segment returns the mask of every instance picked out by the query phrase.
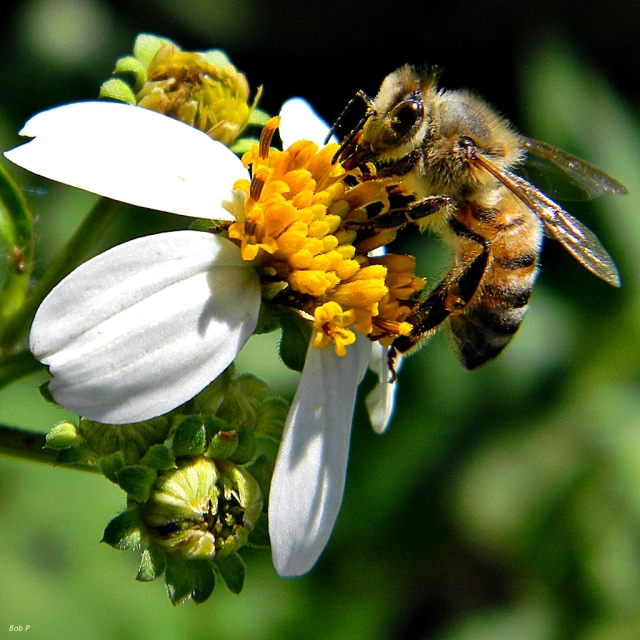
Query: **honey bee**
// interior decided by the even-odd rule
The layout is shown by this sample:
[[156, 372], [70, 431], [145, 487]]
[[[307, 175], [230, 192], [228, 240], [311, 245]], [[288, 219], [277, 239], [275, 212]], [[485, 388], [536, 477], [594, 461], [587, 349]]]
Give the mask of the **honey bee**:
[[[528, 162], [553, 171], [589, 198], [606, 193], [627, 194], [626, 187], [594, 166], [552, 146], [519, 135], [510, 124], [481, 99], [468, 91], [438, 89], [436, 73], [407, 65], [386, 76], [375, 99], [358, 92], [367, 105], [366, 115], [341, 143], [336, 156], [348, 170], [360, 166], [366, 173], [368, 163], [374, 163], [376, 178], [392, 178], [399, 191], [414, 197], [407, 206], [378, 215], [371, 221], [376, 231], [399, 228], [410, 222], [438, 231], [455, 247], [454, 266], [429, 295], [417, 304], [407, 319], [413, 326], [411, 333], [394, 339], [389, 360], [412, 351], [448, 319], [455, 346], [466, 369], [472, 369], [497, 356], [513, 337], [525, 316], [536, 273], [544, 234], [557, 239], [581, 265], [612, 286], [621, 286], [615, 263], [593, 233], [532, 184], [513, 171]], [[331, 131], [338, 130], [347, 108]]]

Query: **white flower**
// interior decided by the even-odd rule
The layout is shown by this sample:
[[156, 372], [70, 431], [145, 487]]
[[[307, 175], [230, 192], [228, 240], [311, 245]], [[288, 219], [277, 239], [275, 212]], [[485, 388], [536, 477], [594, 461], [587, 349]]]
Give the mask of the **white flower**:
[[[256, 327], [260, 301], [260, 282], [249, 263], [242, 261], [237, 245], [214, 235], [195, 231], [177, 231], [140, 238], [114, 248], [85, 263], [53, 289], [38, 311], [31, 331], [31, 346], [35, 356], [50, 367], [53, 378], [49, 388], [58, 403], [94, 420], [115, 424], [145, 420], [166, 412], [190, 399], [228, 366]], [[7, 158], [34, 173], [130, 204], [192, 217], [231, 220], [244, 202], [232, 188], [236, 180], [248, 177], [248, 172], [226, 147], [187, 125], [144, 109], [115, 103], [87, 102], [56, 108], [31, 118], [21, 133], [35, 139], [5, 154]], [[394, 385], [387, 383], [386, 351], [361, 336], [342, 359], [330, 348], [309, 347], [306, 362], [286, 425], [272, 483], [269, 510], [270, 531], [275, 569], [284, 576], [306, 573], [318, 559], [332, 531], [343, 496], [350, 435], [357, 388], [374, 353], [380, 384], [376, 390], [372, 423], [378, 433], [385, 429], [392, 411]], [[285, 148], [296, 139], [312, 139], [321, 145], [328, 130], [304, 101], [296, 100], [284, 104], [280, 132]]]

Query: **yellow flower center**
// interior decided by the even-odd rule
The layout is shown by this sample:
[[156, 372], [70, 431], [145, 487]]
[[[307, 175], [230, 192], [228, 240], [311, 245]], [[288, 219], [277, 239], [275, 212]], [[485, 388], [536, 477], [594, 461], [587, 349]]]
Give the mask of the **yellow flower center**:
[[418, 278], [405, 274], [407, 262], [395, 262], [391, 258], [372, 260], [357, 249], [358, 231], [367, 225], [366, 207], [377, 202], [385, 212], [389, 205], [386, 183], [374, 179], [349, 186], [346, 179], [356, 172], [346, 172], [341, 164], [331, 162], [338, 145], [330, 144], [320, 149], [312, 142], [302, 140], [281, 151], [269, 147], [279, 123], [279, 118], [272, 118], [265, 127], [260, 143], [243, 156], [244, 165], [251, 168], [252, 180], [239, 180], [234, 187], [245, 194], [244, 215], [229, 226], [228, 235], [240, 245], [242, 259], [253, 262], [262, 279], [264, 290], [276, 291], [273, 300], [295, 309], [311, 321], [317, 332], [313, 345], [323, 347], [332, 342], [338, 355], [345, 355], [347, 346], [355, 341], [355, 332], [390, 341], [397, 335], [407, 333], [412, 326], [404, 322], [410, 307], [403, 306], [395, 293], [412, 296], [420, 289]]

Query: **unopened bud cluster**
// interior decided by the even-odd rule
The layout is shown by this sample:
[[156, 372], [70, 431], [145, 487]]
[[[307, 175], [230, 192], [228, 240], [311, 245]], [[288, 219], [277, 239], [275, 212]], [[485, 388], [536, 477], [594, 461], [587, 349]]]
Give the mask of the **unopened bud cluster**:
[[117, 549], [143, 549], [137, 580], [151, 581], [164, 574], [170, 598], [175, 605], [189, 598], [202, 603], [212, 593], [217, 576], [234, 592], [241, 591], [244, 579], [244, 564], [237, 552], [243, 545], [268, 546], [264, 500], [274, 463], [260, 450], [268, 448], [268, 441], [278, 441], [288, 408], [285, 402], [277, 398], [258, 399], [267, 389], [265, 384], [249, 375], [235, 377], [228, 371], [191, 401], [167, 415], [142, 423], [127, 425], [107, 425], [81, 419], [78, 426], [68, 421], [57, 425], [47, 437], [47, 447], [59, 450], [58, 462], [82, 462], [96, 465], [113, 482], [127, 493], [127, 508], [107, 525], [103, 540]]
[[[263, 124], [266, 118], [264, 114], [256, 109], [261, 93], [259, 88], [251, 100], [249, 85], [245, 76], [237, 70], [221, 50], [202, 52], [185, 52], [169, 40], [142, 33], [136, 40], [133, 55], [122, 58], [117, 61], [114, 73], [118, 76], [103, 83], [99, 97], [119, 100], [165, 114], [203, 131], [213, 138], [228, 146], [232, 145], [249, 124]], [[124, 77], [133, 78], [132, 83], [125, 81]]]

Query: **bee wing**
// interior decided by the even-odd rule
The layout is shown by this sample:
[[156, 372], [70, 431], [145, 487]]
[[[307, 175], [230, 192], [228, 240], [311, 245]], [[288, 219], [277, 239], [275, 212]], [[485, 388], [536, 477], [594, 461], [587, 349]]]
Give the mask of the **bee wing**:
[[595, 234], [523, 178], [505, 169], [501, 169], [475, 149], [472, 156], [473, 161], [488, 171], [542, 220], [548, 233], [562, 244], [576, 260], [592, 273], [611, 285], [619, 287], [621, 283], [618, 271], [612, 259]]
[[563, 245], [576, 260], [592, 273], [606, 282], [614, 286], [619, 287], [621, 283], [618, 271], [612, 259], [595, 234], [523, 178], [503, 169], [498, 179], [543, 221], [546, 231]]
[[527, 138], [522, 138], [522, 144], [527, 152], [527, 158], [523, 169], [534, 182], [556, 197], [573, 200], [592, 199], [605, 193], [626, 194], [628, 190], [622, 184], [601, 170], [587, 162], [575, 156], [543, 142]]

